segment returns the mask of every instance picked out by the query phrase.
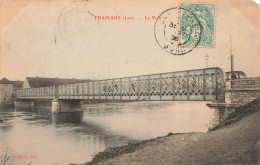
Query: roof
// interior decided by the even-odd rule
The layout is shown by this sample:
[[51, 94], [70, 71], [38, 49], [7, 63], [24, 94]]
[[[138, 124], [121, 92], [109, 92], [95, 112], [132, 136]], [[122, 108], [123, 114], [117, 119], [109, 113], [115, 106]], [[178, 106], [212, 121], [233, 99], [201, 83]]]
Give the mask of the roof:
[[44, 87], [49, 86], [60, 85], [76, 83], [88, 82], [92, 80], [88, 79], [72, 79], [56, 78], [51, 78], [35, 77], [26, 77], [27, 80], [30, 86], [30, 88]]
[[12, 84], [12, 82], [11, 81], [4, 77], [4, 79], [3, 77], [0, 81], [0, 84]]
[[18, 88], [22, 88], [23, 87], [23, 83], [25, 82], [21, 81], [17, 81], [19, 80], [15, 81], [11, 81], [14, 85], [14, 87]]
[[0, 84], [14, 84], [12, 85], [16, 88], [22, 88], [23, 84], [23, 81], [18, 81], [20, 80], [15, 81], [11, 81], [4, 77], [4, 79], [3, 77], [0, 81]]

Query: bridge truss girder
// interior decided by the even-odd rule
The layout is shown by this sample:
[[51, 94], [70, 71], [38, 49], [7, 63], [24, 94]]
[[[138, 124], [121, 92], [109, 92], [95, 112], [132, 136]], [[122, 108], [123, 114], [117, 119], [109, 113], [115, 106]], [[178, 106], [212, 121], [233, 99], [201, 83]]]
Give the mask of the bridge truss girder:
[[219, 68], [209, 68], [165, 73], [155, 74], [121, 78], [102, 80], [98, 80], [89, 82], [43, 87], [18, 90], [15, 95], [16, 99], [79, 99], [83, 100], [85, 99], [92, 100], [90, 99], [111, 100], [138, 100], [142, 101], [147, 100], [158, 100], [162, 101], [166, 100], [181, 101], [201, 101], [224, 100], [224, 92], [225, 84], [223, 71]]

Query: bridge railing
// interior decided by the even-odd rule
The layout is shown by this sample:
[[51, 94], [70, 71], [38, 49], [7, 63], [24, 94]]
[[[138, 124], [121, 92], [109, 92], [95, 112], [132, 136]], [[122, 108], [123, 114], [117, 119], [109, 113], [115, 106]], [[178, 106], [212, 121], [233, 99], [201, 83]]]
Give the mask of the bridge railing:
[[91, 81], [91, 82], [67, 84], [63, 85], [35, 88], [31, 88], [19, 90], [16, 93], [16, 98], [20, 99], [93, 99], [122, 100], [224, 100], [224, 92], [225, 84], [223, 71], [219, 68], [206, 68], [202, 69], [184, 71], [137, 76], [112, 79]]
[[236, 77], [237, 78], [245, 78], [246, 76], [246, 74], [244, 72], [240, 71], [235, 71], [231, 72], [227, 72], [225, 73], [226, 75], [226, 80], [229, 80], [233, 78], [230, 76], [235, 75]]

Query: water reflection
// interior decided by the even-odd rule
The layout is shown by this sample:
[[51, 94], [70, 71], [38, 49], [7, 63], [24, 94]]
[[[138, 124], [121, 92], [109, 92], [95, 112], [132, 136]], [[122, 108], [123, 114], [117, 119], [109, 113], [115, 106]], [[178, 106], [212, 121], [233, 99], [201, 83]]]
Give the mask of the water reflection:
[[170, 132], [178, 133], [183, 132], [203, 132], [208, 130], [208, 125], [211, 119], [212, 112], [209, 108], [205, 106], [205, 103], [193, 102], [180, 102], [176, 103], [170, 102], [137, 102], [135, 103], [126, 103], [111, 105], [113, 104], [99, 104], [94, 106], [90, 105], [87, 106], [87, 111], [85, 117], [82, 119], [89, 121], [98, 125], [102, 125], [111, 132], [133, 138], [134, 139], [143, 140], [149, 138], [154, 138], [158, 136], [165, 135]]
[[72, 123], [81, 123], [83, 117], [83, 113], [85, 112], [72, 112], [70, 113], [56, 113], [52, 114], [52, 123], [58, 125], [56, 124]]
[[8, 147], [11, 155], [36, 155], [38, 159], [12, 159], [12, 164], [25, 164], [32, 160], [32, 164], [58, 164], [81, 163], [91, 160], [93, 154], [106, 149], [104, 148], [118, 146], [137, 141], [165, 135], [171, 132], [184, 132], [207, 131], [207, 125], [211, 118], [211, 109], [207, 108], [204, 103], [186, 102], [135, 102], [131, 103], [116, 103], [92, 104], [86, 105], [86, 111], [82, 112], [73, 113], [51, 114], [51, 107], [40, 107], [35, 110], [7, 109], [0, 109], [0, 119], [4, 121], [0, 125], [1, 134], [0, 149], [2, 153]]

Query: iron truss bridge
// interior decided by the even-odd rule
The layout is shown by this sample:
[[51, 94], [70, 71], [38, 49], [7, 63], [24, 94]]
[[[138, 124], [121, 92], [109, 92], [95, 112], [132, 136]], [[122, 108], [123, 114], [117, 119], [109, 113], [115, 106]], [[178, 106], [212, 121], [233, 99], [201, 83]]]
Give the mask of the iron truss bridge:
[[164, 73], [129, 77], [101, 80], [97, 80], [88, 82], [44, 87], [23, 89], [16, 91], [15, 95], [16, 99], [79, 99], [83, 100], [86, 99], [91, 100], [91, 99], [114, 100], [138, 100], [142, 101], [147, 100], [157, 100], [190, 101], [223, 100], [225, 87], [224, 76], [223, 71], [219, 68], [210, 68]]

